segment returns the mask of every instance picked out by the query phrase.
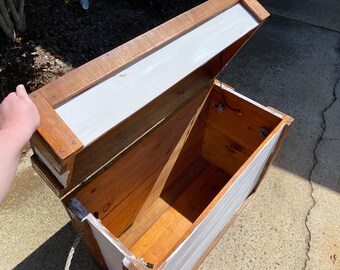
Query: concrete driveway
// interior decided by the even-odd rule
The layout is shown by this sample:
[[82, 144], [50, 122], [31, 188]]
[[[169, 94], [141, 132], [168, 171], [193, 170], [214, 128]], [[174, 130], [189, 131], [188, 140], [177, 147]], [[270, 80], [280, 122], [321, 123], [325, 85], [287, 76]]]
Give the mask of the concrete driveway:
[[[283, 1], [263, 0], [262, 2], [273, 15], [222, 73], [222, 79], [241, 93], [265, 105], [269, 105], [296, 118], [280, 153], [266, 175], [263, 183], [256, 194], [201, 266], [200, 270], [217, 269], [340, 269], [340, 99], [340, 0], [287, 0]], [[0, 269], [63, 269], [67, 255], [76, 235], [67, 215], [59, 201], [30, 166], [29, 158], [31, 151], [22, 158], [14, 185], [7, 200], [0, 208]], [[84, 247], [80, 245], [76, 252], [71, 269], [98, 269], [89, 257]]]

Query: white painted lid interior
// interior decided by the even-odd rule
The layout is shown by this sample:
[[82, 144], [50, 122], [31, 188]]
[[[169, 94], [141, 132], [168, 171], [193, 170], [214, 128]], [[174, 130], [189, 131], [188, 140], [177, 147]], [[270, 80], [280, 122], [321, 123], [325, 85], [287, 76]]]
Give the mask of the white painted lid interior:
[[131, 65], [58, 107], [56, 111], [79, 139], [85, 147], [112, 128], [137, 111], [195, 70], [201, 66], [241, 37], [260, 24], [242, 5], [238, 4], [229, 9], [182, 36]]

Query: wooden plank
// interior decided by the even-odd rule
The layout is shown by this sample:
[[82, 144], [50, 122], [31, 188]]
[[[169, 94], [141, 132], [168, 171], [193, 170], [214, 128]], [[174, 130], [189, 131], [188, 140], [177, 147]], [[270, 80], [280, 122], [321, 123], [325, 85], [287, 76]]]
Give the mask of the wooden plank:
[[40, 160], [45, 166], [53, 175], [55, 177], [50, 181], [54, 181], [55, 178], [64, 188], [67, 188], [69, 185], [71, 179], [71, 175], [73, 164], [72, 159], [73, 161], [73, 157], [69, 158], [69, 162], [70, 161], [67, 165], [69, 164], [69, 167], [71, 167], [71, 169], [66, 171], [62, 174], [59, 174], [48, 162], [42, 154], [37, 148], [34, 148], [34, 153], [38, 156]]
[[83, 146], [82, 144], [69, 128], [62, 120], [51, 106], [40, 93], [37, 91], [29, 95], [37, 107], [40, 114], [40, 118], [41, 122], [39, 127], [37, 131], [44, 141], [47, 141], [52, 151], [55, 153], [58, 158], [58, 163], [62, 164], [66, 164], [68, 158], [77, 153]]
[[213, 127], [207, 126], [205, 131], [205, 135], [204, 140], [202, 147], [202, 157], [219, 167], [224, 169], [229, 175], [233, 175], [243, 164], [249, 157], [253, 151], [250, 150], [239, 144], [223, 134], [217, 131]]
[[176, 200], [198, 177], [202, 172], [204, 170], [208, 167], [209, 163], [203, 159], [199, 159], [178, 177], [174, 183], [165, 190], [162, 194], [162, 198], [159, 198], [134, 221], [134, 222], [119, 238], [125, 246], [129, 248], [144, 234], [146, 230], [150, 228], [164, 213]]
[[208, 110], [210, 102], [210, 94], [208, 94], [201, 103], [195, 114], [192, 118], [181, 138], [177, 144], [170, 158], [162, 169], [161, 173], [154, 185], [149, 195], [147, 200], [144, 204], [140, 214], [142, 214], [143, 210], [148, 208], [161, 194], [165, 190], [183, 173], [200, 155], [200, 150], [202, 145], [204, 133], [204, 127], [205, 127], [208, 114]]
[[146, 260], [156, 265], [169, 255], [169, 251], [174, 244], [181, 238], [186, 231], [224, 185], [229, 179], [223, 171], [210, 164], [194, 182], [176, 201], [152, 226], [131, 248], [131, 251], [138, 257], [142, 257]]
[[[222, 168], [228, 173], [232, 175], [239, 169], [252, 153], [265, 139], [281, 120], [277, 115], [277, 113], [273, 114], [270, 109], [251, 101], [239, 94], [237, 94], [226, 86], [219, 82], [216, 82], [212, 92], [212, 97], [205, 135], [202, 148], [202, 156], [214, 164]], [[265, 133], [261, 133], [264, 129]]]
[[95, 144], [90, 145], [77, 155], [75, 163], [73, 178], [76, 182], [80, 180], [85, 179], [109, 162], [112, 158], [116, 156], [127, 147], [136, 141], [160, 122], [166, 121], [174, 113], [203, 92], [207, 93], [211, 88], [213, 76], [208, 76], [204, 66], [191, 74], [180, 83], [175, 85], [161, 96], [121, 123], [97, 140]]
[[88, 181], [85, 185], [75, 196], [80, 201], [92, 212], [97, 211], [101, 219], [107, 214], [132, 192], [156, 170], [170, 158], [176, 146], [199, 107], [206, 96], [204, 92], [188, 104], [167, 121], [156, 128], [147, 136], [143, 137], [136, 145], [116, 160], [109, 169], [102, 174], [96, 177], [95, 181]]
[[140, 36], [99, 57], [76, 69], [70, 72], [57, 80], [52, 82], [38, 90], [54, 108], [74, 96], [79, 94], [100, 81], [101, 81], [130, 64], [138, 60], [170, 42], [176, 38], [186, 33], [192, 29], [234, 5], [239, 1], [236, 0], [216, 0], [212, 1], [208, 1], [192, 9]]
[[261, 22], [263, 23], [263, 21], [267, 19], [270, 15], [260, 4], [258, 1], [254, 0], [241, 0], [241, 2], [252, 14], [254, 16]]
[[212, 97], [208, 121], [208, 125], [246, 149], [253, 151], [260, 145], [265, 138], [276, 126], [281, 120], [277, 115], [272, 114], [268, 109], [235, 92], [225, 89], [221, 90], [222, 84], [220, 85], [216, 82], [212, 92]]
[[92, 214], [88, 214], [85, 219], [84, 223], [88, 224], [92, 232], [92, 237], [95, 238], [100, 250], [103, 257], [108, 268], [113, 270], [124, 269], [147, 270], [147, 268], [142, 261], [137, 260], [135, 256], [116, 238], [101, 224], [100, 220], [96, 219]]

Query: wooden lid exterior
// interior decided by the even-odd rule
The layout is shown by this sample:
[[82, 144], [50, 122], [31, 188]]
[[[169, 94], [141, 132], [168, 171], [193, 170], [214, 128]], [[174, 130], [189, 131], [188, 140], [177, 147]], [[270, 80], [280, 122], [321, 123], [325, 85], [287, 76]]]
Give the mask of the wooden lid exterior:
[[[209, 84], [213, 85], [213, 80], [258, 28], [269, 15], [267, 11], [255, 0], [210, 0], [145, 33], [101, 56], [73, 70], [67, 74], [34, 92], [30, 96], [38, 108], [41, 118], [41, 124], [33, 138], [37, 148], [56, 171], [60, 174], [67, 170], [77, 154], [91, 147], [96, 140], [86, 143], [76, 135], [74, 131], [56, 111], [59, 107], [90, 89], [114, 76], [124, 69], [151, 55], [164, 47], [226, 11], [237, 5], [245, 9], [247, 13], [258, 22], [253, 25], [228, 46], [221, 49], [201, 65], [188, 73], [178, 82], [169, 88], [178, 87], [176, 88], [186, 87], [188, 81], [196, 80], [196, 88], [201, 88]], [[39, 149], [40, 145], [49, 150], [47, 154]], [[130, 118], [130, 114], [117, 124]], [[200, 76], [199, 81], [192, 78]], [[218, 28], [224, 28], [224, 25], [219, 25]], [[143, 111], [141, 107], [135, 111]], [[105, 137], [105, 133], [97, 139]], [[224, 30], [228, 32], [227, 24]], [[115, 130], [115, 125], [110, 128]], [[77, 182], [84, 180], [79, 178]], [[131, 93], [132, 98], [135, 93]]]

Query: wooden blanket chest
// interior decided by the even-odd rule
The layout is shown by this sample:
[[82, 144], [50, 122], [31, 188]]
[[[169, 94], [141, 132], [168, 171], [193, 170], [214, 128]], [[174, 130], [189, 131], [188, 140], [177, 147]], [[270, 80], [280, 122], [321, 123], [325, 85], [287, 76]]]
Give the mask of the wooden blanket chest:
[[33, 151], [32, 164], [42, 177], [64, 204], [76, 229], [84, 232], [83, 240], [94, 260], [104, 269], [193, 269], [197, 267], [251, 196], [277, 152], [293, 119], [289, 116], [268, 107], [263, 106], [237, 93], [229, 86], [216, 79], [222, 69], [253, 34], [269, 15], [255, 0], [210, 0], [84, 65], [32, 93], [31, 97], [41, 114], [41, 125], [31, 140]]

